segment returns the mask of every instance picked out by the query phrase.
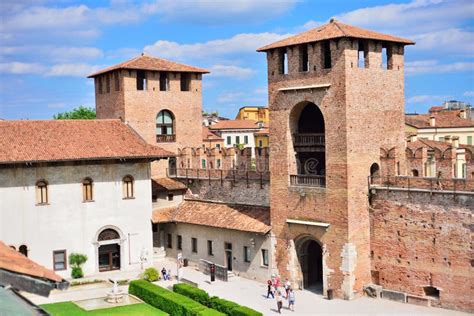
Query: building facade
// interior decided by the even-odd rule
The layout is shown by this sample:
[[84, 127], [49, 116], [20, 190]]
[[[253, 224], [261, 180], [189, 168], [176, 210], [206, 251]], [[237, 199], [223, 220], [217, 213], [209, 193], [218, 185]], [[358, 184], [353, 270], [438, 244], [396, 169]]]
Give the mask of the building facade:
[[[408, 40], [357, 28], [332, 20], [327, 24], [258, 49], [267, 54], [270, 116], [270, 173], [271, 177], [270, 196], [272, 231], [275, 236], [275, 251], [273, 255], [275, 270], [301, 288], [314, 288], [325, 293], [330, 289], [339, 297], [350, 299], [362, 294], [362, 286], [371, 282], [370, 251], [370, 229], [367, 194], [367, 177], [373, 164], [380, 164], [380, 147], [394, 148], [399, 175], [405, 172], [404, 143], [404, 66], [403, 62], [404, 46], [414, 43]], [[367, 132], [371, 130], [375, 131], [367, 142]]]
[[268, 123], [269, 121], [269, 111], [268, 107], [258, 106], [245, 106], [240, 108], [238, 113], [235, 119], [238, 120], [253, 120], [259, 122]]
[[82, 268], [86, 276], [104, 271], [138, 269], [142, 266], [152, 264], [152, 237], [150, 222], [152, 211], [150, 172], [150, 161], [168, 157], [173, 154], [147, 144], [129, 127], [117, 120], [88, 121], [1, 121], [0, 126], [3, 135], [2, 144], [3, 150], [0, 159], [0, 198], [1, 202], [0, 221], [0, 240], [42, 265], [65, 277], [69, 277], [71, 272], [67, 257], [72, 253], [84, 254], [89, 258]]

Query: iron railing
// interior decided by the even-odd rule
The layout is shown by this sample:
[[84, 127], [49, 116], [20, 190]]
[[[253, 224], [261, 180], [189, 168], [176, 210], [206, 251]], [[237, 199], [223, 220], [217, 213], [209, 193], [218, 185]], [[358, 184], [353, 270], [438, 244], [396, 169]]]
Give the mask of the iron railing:
[[296, 186], [318, 187], [325, 187], [326, 185], [325, 176], [319, 175], [290, 175], [290, 184]]
[[156, 135], [156, 140], [158, 143], [175, 142], [176, 137], [173, 133], [172, 135]]
[[297, 146], [307, 146], [324, 145], [325, 143], [325, 138], [323, 133], [307, 133], [303, 134], [295, 134], [294, 137], [294, 145]]

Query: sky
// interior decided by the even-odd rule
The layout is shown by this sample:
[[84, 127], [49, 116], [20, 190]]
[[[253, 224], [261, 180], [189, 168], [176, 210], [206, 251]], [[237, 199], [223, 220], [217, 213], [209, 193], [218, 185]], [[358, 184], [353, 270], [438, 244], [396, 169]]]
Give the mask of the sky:
[[430, 106], [442, 104], [446, 100], [454, 99], [474, 104], [474, 0], [418, 0], [406, 1], [358, 0], [164, 0], [130, 1], [125, 0], [97, 1], [0, 0], [0, 119], [51, 119], [54, 114], [72, 109], [80, 105], [95, 107], [93, 81], [85, 77], [95, 71], [145, 53], [150, 55], [209, 69], [212, 73], [203, 77], [203, 110], [218, 111], [220, 115], [233, 118], [240, 107], [247, 105], [268, 105], [266, 55], [255, 51], [261, 46], [326, 23], [333, 17], [341, 22], [412, 39], [417, 43], [405, 49], [406, 74], [405, 81], [406, 112], [426, 112]]

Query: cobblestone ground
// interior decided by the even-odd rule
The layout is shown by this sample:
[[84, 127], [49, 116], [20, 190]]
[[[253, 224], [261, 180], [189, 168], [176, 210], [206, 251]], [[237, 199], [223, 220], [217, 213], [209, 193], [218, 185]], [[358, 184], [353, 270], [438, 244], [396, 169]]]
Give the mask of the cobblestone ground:
[[[294, 312], [287, 309], [287, 303], [285, 299], [282, 314], [291, 315], [406, 315], [469, 315], [465, 313], [444, 309], [425, 307], [379, 299], [373, 299], [364, 297], [351, 301], [337, 299], [330, 301], [320, 295], [307, 291], [296, 291], [296, 303]], [[275, 300], [266, 298], [266, 285], [239, 277], [232, 277], [228, 282], [216, 281], [211, 284], [209, 276], [204, 275], [193, 267], [188, 267], [184, 269], [183, 277], [197, 283], [199, 287], [209, 292], [211, 296], [215, 295], [255, 309], [267, 315], [278, 315]], [[31, 300], [38, 304], [80, 300], [92, 298], [105, 297], [111, 286], [107, 285], [102, 284], [77, 287], [67, 291], [54, 291], [48, 299], [32, 295], [27, 295]], [[171, 287], [176, 281], [176, 263], [171, 260], [165, 260], [154, 264], [159, 271], [164, 267], [171, 270], [174, 277], [172, 281], [159, 281], [155, 283], [165, 287]], [[117, 277], [121, 279], [128, 278], [136, 278], [140, 271], [133, 271], [129, 272], [116, 272], [98, 275], [90, 278], [99, 278]], [[126, 285], [121, 287], [125, 292], [128, 288]]]

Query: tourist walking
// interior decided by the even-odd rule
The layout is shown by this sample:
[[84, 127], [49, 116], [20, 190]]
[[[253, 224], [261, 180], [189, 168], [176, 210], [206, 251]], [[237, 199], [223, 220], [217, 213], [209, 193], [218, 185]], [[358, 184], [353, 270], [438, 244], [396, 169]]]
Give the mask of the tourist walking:
[[288, 296], [289, 290], [291, 286], [291, 284], [289, 280], [287, 279], [289, 278], [286, 278], [284, 286], [286, 294], [286, 297], [288, 300]]
[[268, 299], [271, 294], [272, 298], [274, 298], [273, 287], [272, 281], [270, 280], [268, 280], [267, 283], [267, 297]]
[[281, 310], [283, 302], [282, 301], [282, 295], [280, 291], [276, 291], [276, 298], [278, 313], [279, 313], [281, 314]]
[[288, 291], [288, 299], [289, 303], [288, 308], [292, 311], [294, 311], [295, 298], [295, 294], [292, 288], [290, 287]]
[[161, 271], [163, 278], [163, 280], [167, 281], [165, 280], [169, 279], [167, 277], [167, 273], [165, 268], [163, 267]]

